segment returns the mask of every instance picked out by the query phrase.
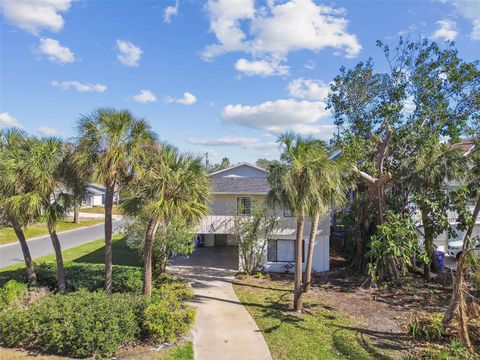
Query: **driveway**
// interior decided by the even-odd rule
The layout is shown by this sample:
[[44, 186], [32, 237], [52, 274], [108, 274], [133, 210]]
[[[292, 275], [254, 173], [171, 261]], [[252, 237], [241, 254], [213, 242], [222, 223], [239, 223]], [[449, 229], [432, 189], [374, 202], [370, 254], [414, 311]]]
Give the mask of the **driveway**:
[[[58, 234], [62, 249], [63, 250], [81, 245], [99, 239], [104, 238], [104, 223], [63, 232]], [[20, 262], [24, 262], [23, 255], [19, 242], [18, 241], [13, 243], [0, 246], [0, 268], [16, 264]], [[27, 240], [30, 252], [33, 259], [53, 253], [54, 251], [49, 235]], [[118, 231], [123, 222], [122, 220], [115, 220], [113, 224], [114, 233]]]
[[261, 332], [253, 319], [237, 298], [233, 290], [232, 284], [233, 278], [238, 268], [238, 257], [233, 246], [224, 247], [210, 247], [197, 249], [190, 257], [176, 259], [168, 269], [170, 273], [189, 279], [195, 292], [195, 298], [192, 305], [197, 308], [196, 321], [193, 331], [193, 338], [195, 359], [202, 360], [272, 360], [268, 347]]

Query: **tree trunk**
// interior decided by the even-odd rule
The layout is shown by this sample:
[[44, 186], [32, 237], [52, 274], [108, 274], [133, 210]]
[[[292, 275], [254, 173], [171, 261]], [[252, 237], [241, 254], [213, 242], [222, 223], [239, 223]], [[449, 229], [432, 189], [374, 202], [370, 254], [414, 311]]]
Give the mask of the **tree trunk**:
[[16, 223], [12, 222], [12, 226], [17, 237], [20, 243], [23, 254], [24, 259], [26, 266], [27, 277], [29, 284], [33, 285], [37, 285], [37, 277], [35, 272], [33, 263], [27, 242], [23, 231], [21, 227]]
[[296, 251], [295, 256], [295, 269], [294, 292], [294, 311], [301, 312], [303, 307], [302, 302], [302, 295], [303, 291], [302, 286], [302, 252], [303, 238], [304, 222], [304, 218], [303, 213], [297, 217], [296, 240], [295, 247]]
[[62, 254], [60, 242], [57, 235], [55, 227], [56, 226], [48, 225], [48, 229], [51, 239], [53, 247], [55, 252], [57, 268], [57, 277], [58, 289], [60, 293], [64, 294], [66, 289], [65, 282], [65, 274]]
[[427, 252], [429, 259], [429, 263], [424, 265], [424, 276], [425, 280], [429, 281], [430, 277], [430, 272], [432, 268], [434, 272], [438, 272], [438, 264], [433, 243], [434, 239], [433, 238], [433, 234], [431, 230], [427, 225], [428, 224], [427, 213], [421, 209], [422, 218], [422, 222], [424, 230], [424, 241], [425, 251]]
[[308, 252], [307, 256], [305, 273], [304, 277], [303, 292], [307, 294], [310, 290], [311, 285], [312, 269], [313, 256], [316, 239], [318, 227], [319, 220], [320, 218], [319, 214], [315, 214], [315, 215], [312, 219], [311, 229], [309, 241]]
[[80, 209], [79, 205], [75, 205], [74, 208], [74, 223], [76, 224], [80, 224], [80, 217], [79, 215]]
[[158, 221], [150, 220], [148, 225], [147, 230], [145, 237], [144, 248], [144, 261], [143, 284], [143, 292], [147, 297], [151, 297], [152, 291], [152, 254], [153, 244], [158, 226]]
[[459, 259], [456, 272], [449, 306], [443, 317], [443, 325], [448, 326], [453, 319], [458, 315], [458, 322], [459, 332], [463, 345], [472, 351], [472, 346], [468, 330], [468, 314], [465, 296], [463, 291], [465, 280], [465, 276], [467, 272], [467, 254], [471, 247], [471, 239], [476, 222], [480, 212], [480, 197], [477, 197], [476, 204], [472, 216], [473, 220], [471, 225], [468, 228], [464, 238], [463, 249]]
[[112, 272], [113, 268], [112, 247], [112, 213], [113, 203], [114, 187], [114, 183], [107, 183], [106, 188], [105, 205], [104, 210], [105, 208], [105, 282], [104, 286], [107, 293], [110, 293], [112, 289]]

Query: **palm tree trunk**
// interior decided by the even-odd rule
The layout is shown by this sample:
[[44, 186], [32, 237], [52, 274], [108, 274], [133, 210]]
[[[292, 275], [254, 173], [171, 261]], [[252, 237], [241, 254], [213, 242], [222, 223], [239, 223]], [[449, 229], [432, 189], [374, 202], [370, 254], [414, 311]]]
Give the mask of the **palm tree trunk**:
[[112, 245], [112, 213], [113, 203], [114, 187], [114, 183], [107, 183], [106, 187], [105, 206], [105, 271], [105, 282], [104, 286], [107, 293], [110, 293], [112, 289], [112, 274], [113, 268]]
[[465, 280], [465, 275], [467, 271], [467, 253], [471, 247], [471, 239], [476, 222], [477, 219], [480, 213], [480, 197], [477, 197], [476, 204], [472, 216], [473, 220], [471, 225], [469, 226], [465, 235], [463, 249], [459, 259], [450, 301], [449, 306], [443, 317], [443, 323], [446, 327], [457, 314], [459, 318], [459, 332], [463, 345], [472, 350], [472, 346], [468, 331], [468, 318], [466, 309], [467, 307], [466, 300], [463, 291]]
[[76, 224], [80, 224], [80, 215], [79, 217], [80, 208], [78, 204], [77, 203], [74, 207], [74, 223]]
[[144, 250], [144, 262], [143, 285], [143, 292], [147, 297], [151, 297], [152, 289], [152, 254], [153, 244], [158, 226], [158, 222], [154, 220], [150, 220], [148, 225], [147, 230], [145, 237]]
[[48, 229], [51, 239], [53, 247], [55, 252], [57, 268], [57, 275], [58, 289], [60, 293], [64, 294], [66, 289], [65, 282], [65, 274], [62, 254], [60, 242], [57, 235], [55, 226], [49, 224]]
[[304, 222], [304, 218], [303, 214], [298, 216], [297, 221], [295, 251], [295, 268], [294, 291], [294, 311], [301, 312], [303, 307], [302, 300], [302, 252], [303, 238]]
[[12, 226], [17, 237], [20, 243], [24, 258], [25, 263], [26, 265], [27, 277], [29, 284], [33, 285], [37, 285], [37, 277], [35, 272], [33, 263], [27, 242], [23, 231], [21, 227], [16, 223], [12, 222]]
[[308, 251], [305, 271], [303, 292], [308, 293], [311, 287], [312, 267], [314, 250], [317, 233], [319, 221], [320, 217], [318, 213], [312, 218], [311, 231], [309, 241]]

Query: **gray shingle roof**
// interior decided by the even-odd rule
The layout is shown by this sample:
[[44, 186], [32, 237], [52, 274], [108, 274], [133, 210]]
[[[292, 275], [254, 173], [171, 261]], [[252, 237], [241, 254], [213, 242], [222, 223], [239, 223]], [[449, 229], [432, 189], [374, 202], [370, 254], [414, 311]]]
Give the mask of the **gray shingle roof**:
[[213, 192], [216, 193], [239, 194], [266, 194], [270, 190], [270, 186], [266, 178], [238, 177], [224, 177], [220, 178], [212, 178]]

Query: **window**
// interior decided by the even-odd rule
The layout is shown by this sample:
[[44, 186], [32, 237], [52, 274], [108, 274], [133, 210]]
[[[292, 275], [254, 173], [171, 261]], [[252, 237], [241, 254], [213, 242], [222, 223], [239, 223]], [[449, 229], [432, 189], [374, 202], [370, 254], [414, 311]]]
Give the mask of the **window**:
[[237, 215], [251, 215], [251, 198], [249, 197], [237, 197]]
[[[295, 240], [288, 240], [272, 239], [268, 239], [267, 256], [267, 262], [295, 262]], [[302, 262], [304, 262], [305, 254], [305, 242], [303, 239], [302, 244]]]
[[283, 216], [286, 217], [293, 217], [293, 214], [291, 210], [286, 208], [284, 208], [283, 211]]

